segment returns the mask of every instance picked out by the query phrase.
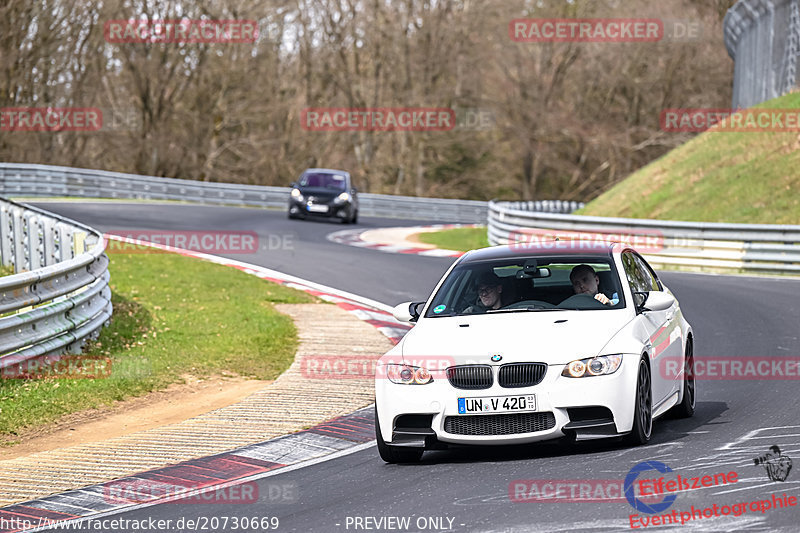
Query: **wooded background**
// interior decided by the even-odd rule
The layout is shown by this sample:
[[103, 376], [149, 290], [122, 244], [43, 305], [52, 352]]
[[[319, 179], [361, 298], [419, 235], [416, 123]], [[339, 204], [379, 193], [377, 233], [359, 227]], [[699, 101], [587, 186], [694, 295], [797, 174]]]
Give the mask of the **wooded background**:
[[[0, 161], [55, 164], [180, 178], [286, 186], [307, 166], [349, 169], [361, 191], [438, 197], [589, 200], [617, 181], [690, 138], [688, 134], [665, 133], [659, 130], [659, 114], [664, 108], [730, 107], [733, 64], [722, 42], [722, 19], [735, 0], [312, 0], [103, 0], [4, 0], [0, 6], [0, 107], [97, 107], [104, 111], [105, 128], [98, 132], [40, 132], [0, 131]], [[510, 39], [507, 26], [513, 18], [591, 18], [636, 17], [700, 22], [700, 38], [646, 43], [517, 43]], [[494, 117], [490, 128], [459, 127], [447, 132], [315, 132], [302, 129], [299, 114], [307, 107], [443, 107], [487, 113]], [[254, 19], [261, 33], [255, 44], [107, 43], [103, 31], [106, 20], [127, 19]]]

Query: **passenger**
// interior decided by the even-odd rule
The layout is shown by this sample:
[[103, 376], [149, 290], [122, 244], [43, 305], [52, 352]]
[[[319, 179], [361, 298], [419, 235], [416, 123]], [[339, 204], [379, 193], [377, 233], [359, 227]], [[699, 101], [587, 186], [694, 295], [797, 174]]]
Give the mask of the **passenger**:
[[499, 277], [491, 270], [481, 274], [477, 279], [475, 286], [478, 293], [478, 298], [475, 304], [468, 307], [462, 312], [465, 314], [485, 313], [489, 310], [498, 309], [502, 306], [501, 300], [502, 290], [502, 283]]
[[616, 292], [610, 300], [606, 295], [599, 291], [599, 286], [600, 280], [595, 271], [590, 265], [582, 264], [573, 268], [570, 274], [570, 280], [576, 294], [586, 294], [593, 297], [604, 305], [615, 305], [620, 301]]

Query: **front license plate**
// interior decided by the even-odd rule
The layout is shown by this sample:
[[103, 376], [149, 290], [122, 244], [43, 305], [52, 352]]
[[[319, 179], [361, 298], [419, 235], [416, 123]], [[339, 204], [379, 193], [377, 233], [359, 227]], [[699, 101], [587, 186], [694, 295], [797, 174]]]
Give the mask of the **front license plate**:
[[477, 398], [458, 398], [458, 414], [487, 413], [518, 412], [521, 411], [536, 411], [536, 406], [535, 395], [526, 395], [522, 396], [489, 397]]
[[324, 205], [320, 205], [312, 204], [307, 206], [308, 211], [313, 212], [327, 212], [328, 210], [328, 206]]

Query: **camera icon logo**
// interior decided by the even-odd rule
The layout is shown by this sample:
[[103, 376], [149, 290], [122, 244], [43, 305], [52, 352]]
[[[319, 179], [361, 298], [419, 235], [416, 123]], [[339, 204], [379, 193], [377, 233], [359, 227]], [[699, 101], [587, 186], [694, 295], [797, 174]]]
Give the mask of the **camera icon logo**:
[[765, 469], [770, 480], [775, 481], [784, 481], [787, 479], [792, 467], [792, 461], [788, 456], [781, 453], [779, 446], [773, 445], [766, 454], [753, 458], [754, 466], [763, 466]]

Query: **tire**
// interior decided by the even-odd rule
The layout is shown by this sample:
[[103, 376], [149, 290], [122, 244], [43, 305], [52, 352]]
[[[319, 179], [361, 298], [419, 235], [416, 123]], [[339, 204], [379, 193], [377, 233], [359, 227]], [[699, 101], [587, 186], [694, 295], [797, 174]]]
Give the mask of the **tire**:
[[354, 210], [352, 217], [350, 221], [352, 224], [356, 224], [358, 220], [358, 209]]
[[375, 428], [378, 451], [381, 459], [388, 463], [412, 463], [419, 462], [424, 452], [424, 448], [413, 448], [393, 446], [385, 443], [381, 434], [378, 419], [377, 406], [375, 409]]
[[696, 381], [694, 373], [693, 342], [691, 338], [687, 341], [684, 368], [683, 397], [682, 401], [671, 410], [671, 414], [679, 418], [688, 418], [693, 416], [695, 410], [696, 394]]
[[634, 445], [642, 445], [649, 442], [652, 434], [652, 398], [651, 377], [649, 368], [644, 358], [640, 359], [637, 374], [637, 383], [635, 399], [634, 420], [632, 431], [627, 437], [628, 443]]

